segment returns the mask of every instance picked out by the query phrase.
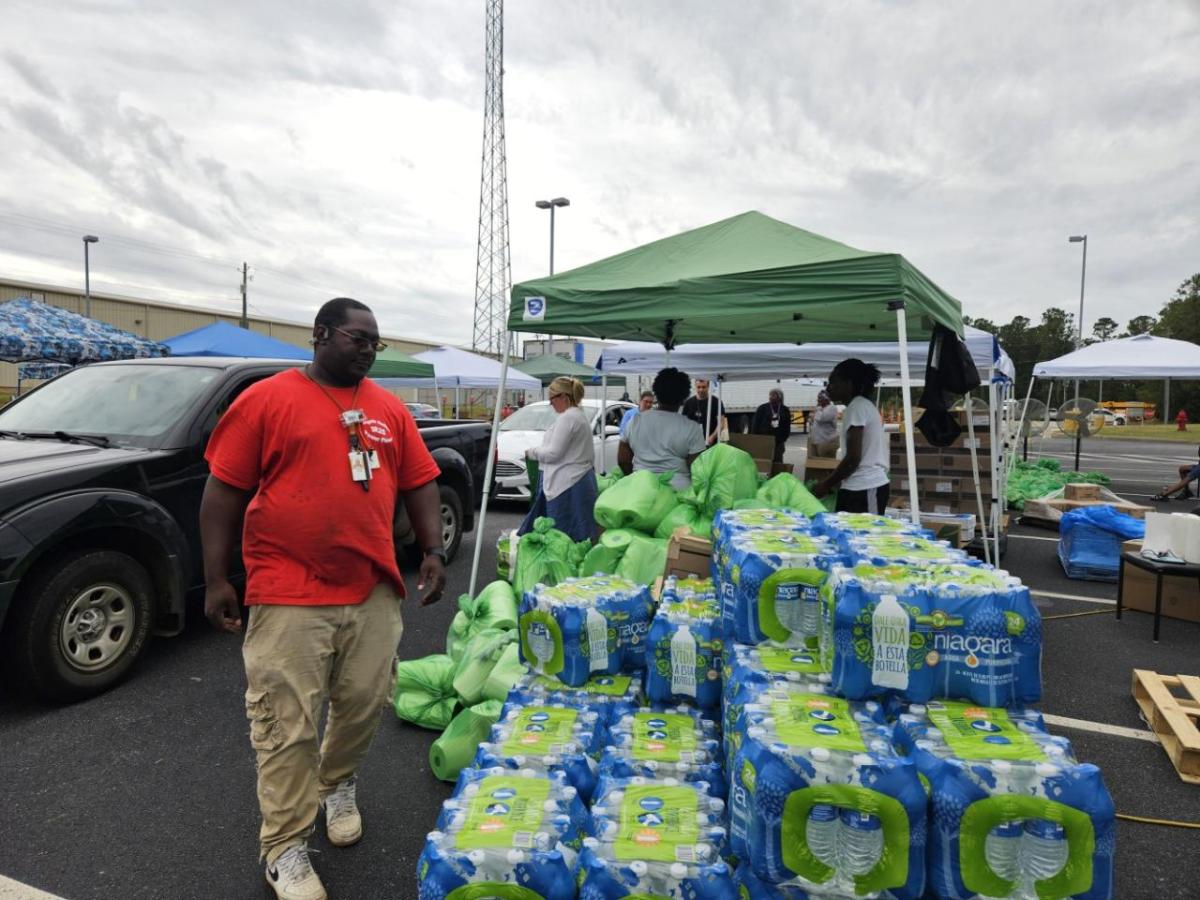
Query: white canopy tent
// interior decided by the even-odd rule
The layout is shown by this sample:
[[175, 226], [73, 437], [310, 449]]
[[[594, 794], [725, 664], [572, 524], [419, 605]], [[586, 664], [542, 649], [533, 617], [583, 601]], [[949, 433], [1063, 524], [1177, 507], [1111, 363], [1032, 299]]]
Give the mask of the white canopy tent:
[[541, 391], [541, 381], [511, 367], [506, 374], [500, 361], [449, 346], [442, 346], [416, 354], [413, 358], [431, 364], [436, 372], [434, 378], [385, 378], [375, 379], [382, 387], [432, 387], [436, 391], [451, 386], [454, 390], [454, 410], [460, 409], [460, 388], [499, 390], [503, 384], [505, 390]]
[[[1137, 380], [1164, 379], [1163, 422], [1169, 415], [1170, 379], [1200, 380], [1200, 346], [1191, 342], [1145, 334], [1091, 344], [1055, 359], [1035, 364], [1026, 400], [1026, 406], [1036, 379], [1087, 380]], [[1077, 439], [1076, 466], [1078, 470], [1079, 443]]]

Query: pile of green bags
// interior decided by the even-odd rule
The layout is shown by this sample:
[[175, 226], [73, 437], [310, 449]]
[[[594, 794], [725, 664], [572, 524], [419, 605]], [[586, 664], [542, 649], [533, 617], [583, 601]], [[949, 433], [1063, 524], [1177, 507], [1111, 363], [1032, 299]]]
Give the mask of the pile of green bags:
[[441, 736], [431, 746], [429, 756], [430, 767], [436, 777], [444, 781], [456, 781], [461, 770], [471, 764], [480, 743], [487, 741], [492, 726], [499, 720], [503, 700], [488, 700], [463, 710], [450, 722]]
[[718, 443], [701, 453], [692, 464], [691, 473], [692, 485], [691, 492], [694, 496], [697, 508], [710, 519], [720, 510], [731, 508], [736, 501], [755, 497], [758, 489], [758, 470], [753, 458], [746, 452], [727, 444]]
[[577, 576], [580, 565], [591, 548], [590, 541], [575, 542], [566, 534], [554, 528], [554, 519], [541, 517], [535, 520], [533, 529], [520, 538], [512, 580], [515, 596], [519, 598], [536, 584], [556, 585], [564, 579]]
[[455, 616], [448, 631], [446, 640], [447, 654], [457, 661], [460, 657], [463, 646], [477, 633], [490, 629], [505, 630], [515, 628], [518, 616], [518, 604], [512, 586], [502, 580], [487, 585], [474, 599], [468, 594], [460, 595], [458, 600], [459, 610]]
[[449, 655], [437, 654], [414, 660], [406, 660], [396, 663], [393, 708], [398, 718], [429, 729], [444, 729], [451, 721], [458, 699], [453, 686], [457, 665]]
[[595, 520], [606, 529], [632, 528], [651, 535], [663, 519], [678, 503], [676, 492], [671, 486], [672, 473], [654, 473], [642, 470], [619, 479], [599, 496], [595, 504]]
[[827, 510], [825, 504], [811, 493], [809, 489], [791, 474], [786, 472], [778, 474], [769, 480], [758, 489], [756, 497], [768, 507], [793, 509], [811, 517]]
[[515, 529], [509, 529], [500, 532], [497, 541], [497, 561], [496, 565], [497, 577], [505, 581], [512, 582], [517, 554], [519, 539]]
[[1018, 510], [1023, 509], [1025, 501], [1046, 496], [1059, 490], [1069, 483], [1079, 482], [1092, 483], [1106, 486], [1112, 483], [1107, 475], [1099, 472], [1083, 473], [1062, 471], [1058, 460], [1044, 459], [1033, 463], [1017, 460], [1008, 479], [1006, 490], [1006, 497], [1009, 507]]

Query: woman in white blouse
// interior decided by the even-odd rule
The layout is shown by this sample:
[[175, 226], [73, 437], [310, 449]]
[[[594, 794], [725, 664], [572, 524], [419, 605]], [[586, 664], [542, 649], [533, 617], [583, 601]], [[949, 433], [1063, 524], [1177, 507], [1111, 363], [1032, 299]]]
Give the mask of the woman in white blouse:
[[591, 425], [579, 405], [584, 396], [584, 387], [580, 381], [567, 377], [558, 377], [548, 387], [549, 400], [558, 417], [544, 435], [540, 446], [526, 451], [526, 457], [537, 461], [539, 468], [539, 489], [528, 514], [518, 530], [518, 534], [526, 534], [538, 517], [547, 516], [554, 520], [556, 528], [577, 541], [595, 539], [594, 505], [598, 494], [594, 470], [594, 449]]

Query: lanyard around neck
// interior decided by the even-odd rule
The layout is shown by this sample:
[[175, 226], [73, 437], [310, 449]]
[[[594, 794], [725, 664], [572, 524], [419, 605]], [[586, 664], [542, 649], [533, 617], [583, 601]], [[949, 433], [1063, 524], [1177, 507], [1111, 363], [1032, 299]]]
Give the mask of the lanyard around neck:
[[360, 380], [355, 386], [349, 407], [343, 407], [333, 395], [322, 385], [312, 377], [309, 371], [309, 366], [305, 366], [303, 372], [306, 378], [317, 387], [335, 406], [339, 412], [345, 412], [349, 409], [354, 409], [358, 394], [362, 381]]

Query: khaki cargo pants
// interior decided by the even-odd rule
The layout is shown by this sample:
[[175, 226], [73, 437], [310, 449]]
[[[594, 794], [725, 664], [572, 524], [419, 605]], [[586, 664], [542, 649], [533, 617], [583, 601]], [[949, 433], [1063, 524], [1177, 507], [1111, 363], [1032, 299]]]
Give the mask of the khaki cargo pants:
[[[381, 707], [389, 701], [395, 653], [403, 631], [400, 600], [392, 584], [380, 583], [362, 604], [342, 606], [255, 605], [251, 609], [242, 652], [247, 676], [246, 709], [250, 724], [250, 739], [257, 756], [257, 793], [263, 821], [260, 833], [260, 854], [270, 864], [289, 847], [305, 841], [313, 829], [321, 799], [354, 773], [366, 753], [378, 727]], [[318, 745], [318, 720], [327, 699], [329, 708], [322, 741]]]

